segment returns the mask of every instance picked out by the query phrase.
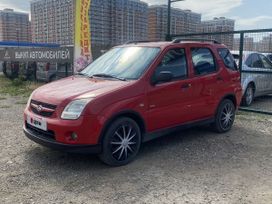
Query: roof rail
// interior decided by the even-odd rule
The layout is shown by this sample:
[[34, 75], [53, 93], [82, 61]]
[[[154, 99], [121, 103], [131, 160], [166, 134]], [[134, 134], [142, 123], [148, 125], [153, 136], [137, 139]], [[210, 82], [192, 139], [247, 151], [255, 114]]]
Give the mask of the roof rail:
[[124, 44], [132, 44], [143, 43], [152, 42], [147, 40], [142, 40], [136, 41], [138, 40], [131, 40], [133, 41], [129, 41]]
[[221, 44], [221, 43], [215, 40], [211, 39], [197, 39], [199, 38], [195, 39], [191, 38], [193, 39], [184, 38], [186, 39], [180, 38], [176, 38], [178, 39], [175, 39], [171, 42], [174, 43], [179, 43], [183, 41], [195, 41], [206, 42], [204, 41], [209, 42], [211, 42], [215, 44]]

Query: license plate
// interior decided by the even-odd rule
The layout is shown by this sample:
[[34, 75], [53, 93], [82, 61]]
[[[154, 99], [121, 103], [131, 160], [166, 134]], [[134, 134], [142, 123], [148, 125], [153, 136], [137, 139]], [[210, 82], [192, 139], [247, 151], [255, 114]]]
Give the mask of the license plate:
[[47, 124], [46, 119], [45, 119], [41, 117], [39, 117], [27, 116], [27, 123], [34, 127], [35, 127], [42, 130], [47, 131]]

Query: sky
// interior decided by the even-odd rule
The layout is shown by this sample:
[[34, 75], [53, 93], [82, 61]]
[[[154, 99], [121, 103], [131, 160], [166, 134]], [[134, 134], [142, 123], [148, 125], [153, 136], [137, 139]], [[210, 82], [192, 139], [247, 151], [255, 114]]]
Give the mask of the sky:
[[[236, 30], [247, 29], [253, 29], [272, 28], [272, 1], [270, 0], [213, 0], [185, 0], [185, 1], [173, 3], [173, 7], [184, 9], [189, 9], [195, 12], [202, 13], [202, 20], [207, 20], [211, 19], [215, 17], [221, 17], [221, 16], [229, 18], [236, 20]], [[0, 5], [0, 10], [7, 8], [12, 8], [17, 11], [30, 12], [30, 0], [1, 0]], [[166, 4], [168, 0], [142, 0], [150, 5], [159, 4]]]

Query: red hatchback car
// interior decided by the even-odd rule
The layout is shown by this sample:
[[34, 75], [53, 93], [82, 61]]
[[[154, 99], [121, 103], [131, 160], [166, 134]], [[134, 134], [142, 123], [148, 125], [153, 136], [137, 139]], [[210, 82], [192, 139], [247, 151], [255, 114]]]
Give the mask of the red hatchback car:
[[24, 113], [24, 131], [27, 137], [40, 144], [52, 148], [72, 152], [87, 152], [99, 154], [102, 161], [109, 165], [116, 166], [124, 165], [132, 161], [137, 154], [142, 143], [181, 128], [202, 124], [210, 124], [219, 134], [230, 130], [234, 122], [236, 110], [241, 101], [242, 93], [239, 73], [233, 57], [225, 46], [216, 42], [200, 41], [184, 41], [177, 39], [171, 42], [158, 42], [150, 43], [132, 42], [112, 49], [96, 60], [82, 71], [74, 76], [45, 85], [39, 88], [32, 93]]

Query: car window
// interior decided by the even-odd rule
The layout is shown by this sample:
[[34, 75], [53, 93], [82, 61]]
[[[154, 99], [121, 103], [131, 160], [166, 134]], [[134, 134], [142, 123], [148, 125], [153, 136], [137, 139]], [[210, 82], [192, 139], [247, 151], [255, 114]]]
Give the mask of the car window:
[[183, 78], [187, 76], [187, 64], [185, 52], [185, 49], [181, 48], [176, 48], [178, 49], [173, 49], [167, 52], [163, 58], [161, 62], [157, 68], [155, 72], [155, 75], [158, 76], [160, 72], [164, 71], [168, 71], [172, 73], [174, 79]]
[[260, 58], [257, 54], [251, 54], [246, 61], [246, 65], [249, 67], [254, 68], [263, 68], [263, 64]]
[[107, 75], [130, 80], [135, 80], [139, 79], [148, 68], [157, 56], [160, 53], [161, 49], [156, 47], [124, 46], [126, 47], [116, 47], [107, 52], [93, 62], [83, 70], [81, 72], [82, 74], [90, 76], [99, 75]]
[[267, 58], [272, 62], [272, 55], [270, 53], [268, 56], [267, 54]]
[[206, 48], [192, 48], [191, 50], [194, 69], [195, 74], [198, 75], [208, 74], [216, 71], [216, 66], [214, 57], [210, 49]]
[[272, 65], [270, 61], [263, 55], [259, 55], [260, 58], [263, 64], [264, 68], [268, 69], [272, 69]]
[[237, 66], [235, 60], [233, 56], [228, 49], [224, 48], [220, 48], [219, 50], [218, 48], [218, 52], [226, 67], [232, 70], [237, 70]]

